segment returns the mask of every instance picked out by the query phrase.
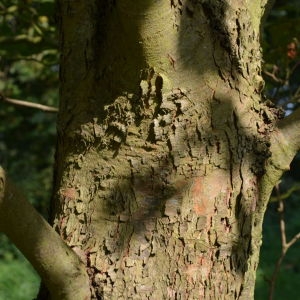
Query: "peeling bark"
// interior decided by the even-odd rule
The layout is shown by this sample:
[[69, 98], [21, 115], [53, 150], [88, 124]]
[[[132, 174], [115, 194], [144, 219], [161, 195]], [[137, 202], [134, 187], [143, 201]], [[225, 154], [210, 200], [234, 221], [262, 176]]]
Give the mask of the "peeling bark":
[[58, 1], [60, 7], [62, 51], [61, 70], [61, 100], [58, 128], [59, 135], [56, 162], [55, 191], [53, 199], [53, 224], [60, 235], [78, 254], [85, 263], [93, 290], [92, 299], [252, 299], [261, 241], [263, 215], [273, 186], [283, 172], [283, 167], [271, 179], [274, 136], [280, 112], [261, 100], [262, 79], [260, 75], [261, 59], [259, 40], [259, 27], [265, 1], [248, 4], [237, 1], [125, 1], [77, 1]]

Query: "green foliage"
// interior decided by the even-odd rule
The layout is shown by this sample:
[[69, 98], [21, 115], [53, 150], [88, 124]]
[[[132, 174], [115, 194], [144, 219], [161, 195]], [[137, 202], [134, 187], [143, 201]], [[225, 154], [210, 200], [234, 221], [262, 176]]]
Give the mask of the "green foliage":
[[16, 260], [0, 260], [0, 300], [25, 300], [34, 299], [38, 291], [39, 285], [39, 280], [38, 276], [35, 272], [31, 266], [26, 260], [22, 259]]
[[8, 241], [7, 237], [1, 234], [0, 239], [0, 300], [25, 300], [34, 299], [37, 294], [40, 284], [40, 280], [38, 275], [30, 264], [23, 256], [14, 245], [13, 245]]
[[[55, 32], [54, 11], [54, 0], [35, 1], [31, 0], [22, 1], [12, 0], [0, 1], [0, 90], [7, 97], [31, 101], [52, 106], [58, 106], [58, 61], [57, 40]], [[56, 116], [28, 108], [14, 107], [5, 103], [0, 103], [0, 163], [7, 169], [9, 174], [20, 187], [25, 190], [29, 200], [33, 203], [46, 215], [51, 189], [52, 169], [56, 131], [55, 126]]]
[[[273, 9], [265, 25], [263, 44], [265, 65], [264, 66], [266, 85], [265, 91], [268, 98], [272, 100], [276, 104], [285, 108], [288, 114], [299, 106], [300, 68], [300, 46], [297, 42], [300, 38], [300, 2], [299, 0], [283, 1], [285, 0], [277, 0]], [[255, 299], [259, 300], [268, 299], [269, 286], [269, 282], [275, 269], [275, 265], [281, 253], [281, 235], [279, 225], [279, 217], [277, 209], [276, 194], [274, 193], [265, 216], [263, 234], [263, 243], [260, 255], [260, 262], [257, 274], [256, 290]], [[281, 196], [285, 201], [285, 218], [288, 241], [296, 234], [300, 231], [300, 220], [298, 216], [300, 209], [300, 202], [299, 189], [300, 175], [299, 170], [300, 158], [299, 154], [292, 163], [290, 172], [286, 173], [280, 184], [280, 190]], [[274, 300], [279, 299], [299, 299], [297, 288], [298, 283], [300, 279], [300, 267], [299, 263], [300, 259], [299, 245], [299, 241], [289, 249], [283, 261], [275, 286]], [[292, 40], [296, 41], [296, 48], [297, 52], [294, 58], [289, 57], [287, 51]]]
[[275, 4], [268, 17], [264, 25], [264, 29], [262, 42], [264, 53], [264, 60], [269, 63], [274, 63], [281, 60], [285, 57], [287, 43], [290, 42], [293, 37], [300, 37], [300, 0], [276, 0]]
[[[54, 0], [6, 0], [0, 2], [0, 92], [7, 97], [30, 101], [52, 106], [58, 106], [58, 62], [57, 39], [55, 31], [56, 25], [54, 19]], [[9, 175], [14, 181], [25, 193], [28, 198], [40, 212], [47, 216], [51, 191], [52, 179], [52, 168], [54, 157], [54, 150], [56, 131], [55, 125], [56, 121], [56, 115], [42, 112], [31, 108], [13, 106], [0, 101], [0, 163], [8, 171]], [[33, 299], [37, 292], [39, 284], [39, 278], [30, 265], [4, 235], [0, 235], [0, 300], [10, 300]]]
[[264, 77], [266, 84], [266, 92], [267, 98], [272, 100], [276, 104], [281, 106], [286, 109], [288, 114], [294, 109], [299, 106], [300, 98], [300, 39], [300, 28], [298, 25], [300, 22], [300, 0], [282, 1], [277, 0], [264, 27], [263, 41], [264, 57], [265, 62], [263, 72]]
[[[276, 262], [280, 255], [281, 246], [278, 211], [277, 210], [278, 204], [274, 202], [269, 204], [264, 221], [263, 242], [260, 257], [260, 263], [257, 275], [255, 299], [258, 300], [263, 300], [268, 299], [269, 283], [268, 281], [271, 277], [275, 267]], [[276, 282], [275, 291], [273, 300], [278, 300], [283, 299], [290, 300], [299, 299], [299, 291], [296, 289], [300, 280], [300, 254], [299, 249], [300, 241], [299, 241], [289, 249], [280, 269], [279, 276]], [[300, 221], [299, 217], [300, 205], [300, 197], [299, 192], [295, 192], [285, 202], [285, 214], [287, 234], [288, 241], [297, 233], [300, 231]]]
[[[56, 49], [56, 45], [54, 37], [55, 31], [52, 20], [54, 13], [54, 6], [52, 0], [37, 1], [31, 0], [25, 0], [21, 1], [13, 0], [0, 1], [0, 21], [1, 25], [0, 30], [0, 40], [1, 46], [0, 55], [7, 55], [8, 52], [11, 59], [18, 60], [22, 58], [29, 59], [31, 58], [40, 61], [44, 55], [51, 60], [51, 55], [48, 57], [49, 53], [49, 49]], [[56, 62], [55, 58], [51, 61]]]

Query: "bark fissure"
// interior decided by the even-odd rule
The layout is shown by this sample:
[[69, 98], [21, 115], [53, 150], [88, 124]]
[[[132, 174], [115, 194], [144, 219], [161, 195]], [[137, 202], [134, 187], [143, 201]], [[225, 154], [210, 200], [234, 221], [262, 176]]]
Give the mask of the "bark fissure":
[[[264, 207], [272, 188], [260, 188], [262, 180], [268, 181], [269, 166], [265, 164], [273, 150], [270, 137], [278, 117], [275, 109], [261, 102], [260, 91], [260, 71], [259, 24], [254, 8], [260, 13], [262, 8], [249, 7], [244, 3], [217, 1], [169, 1], [159, 7], [158, 2], [140, 1], [134, 4], [126, 0], [118, 2], [109, 9], [104, 9], [106, 23], [88, 25], [88, 30], [95, 33], [81, 39], [85, 49], [78, 49], [67, 21], [62, 25], [64, 39], [73, 40], [62, 45], [63, 56], [61, 121], [67, 113], [70, 123], [59, 123], [60, 138], [58, 148], [59, 171], [56, 176], [55, 215], [54, 224], [63, 237], [85, 260], [94, 288], [93, 298], [114, 299], [252, 299]], [[67, 64], [78, 59], [82, 68], [79, 74], [71, 74]], [[110, 30], [112, 35], [104, 34], [101, 41], [90, 42], [96, 32]], [[85, 22], [93, 22], [86, 10], [81, 26], [85, 28]], [[112, 26], [123, 24], [118, 32]], [[91, 67], [95, 62], [98, 70]]]

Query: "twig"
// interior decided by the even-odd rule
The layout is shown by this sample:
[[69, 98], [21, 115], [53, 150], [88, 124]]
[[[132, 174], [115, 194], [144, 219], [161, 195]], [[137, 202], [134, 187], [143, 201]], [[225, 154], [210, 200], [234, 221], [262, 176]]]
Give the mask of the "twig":
[[280, 221], [281, 243], [281, 254], [278, 260], [277, 261], [272, 277], [270, 281], [269, 294], [269, 300], [272, 300], [274, 295], [275, 285], [281, 265], [284, 258], [289, 248], [294, 244], [300, 239], [300, 232], [293, 237], [289, 242], [287, 242], [286, 233], [286, 229], [284, 215], [284, 200], [280, 193], [279, 187], [278, 183], [275, 188], [276, 190], [276, 194], [278, 199], [279, 205], [278, 209]]
[[295, 192], [299, 190], [300, 190], [300, 185], [296, 184], [298, 185], [294, 185], [288, 190], [284, 193], [280, 193], [280, 197], [279, 199], [277, 195], [273, 197], [273, 195], [270, 199], [269, 202], [276, 202], [280, 199], [284, 200], [288, 198]]
[[263, 73], [273, 79], [275, 82], [283, 84], [284, 82], [285, 81], [279, 78], [273, 73], [269, 72], [265, 70], [264, 69]]
[[0, 95], [0, 100], [11, 104], [33, 108], [41, 110], [45, 112], [57, 113], [58, 111], [58, 109], [57, 108], [44, 105], [37, 103], [30, 102], [16, 99], [8, 98], [1, 94]]

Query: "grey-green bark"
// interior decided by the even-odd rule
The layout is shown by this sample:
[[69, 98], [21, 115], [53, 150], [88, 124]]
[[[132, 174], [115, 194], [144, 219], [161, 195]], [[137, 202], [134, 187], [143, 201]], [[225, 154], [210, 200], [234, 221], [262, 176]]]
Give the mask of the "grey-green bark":
[[271, 160], [279, 152], [273, 144], [279, 111], [261, 101], [262, 79], [260, 75], [261, 55], [259, 41], [260, 22], [266, 2], [258, 1], [243, 3], [230, 1], [140, 1], [133, 3], [124, 0], [109, 4], [77, 1], [74, 5], [61, 2], [62, 62], [62, 81], [59, 132], [54, 225], [71, 247], [78, 248], [87, 255], [87, 266], [90, 270], [95, 296], [111, 299], [133, 298], [138, 299], [252, 299], [261, 238], [261, 227], [266, 204], [273, 186], [283, 172], [282, 166], [276, 167], [277, 175], [273, 174], [275, 162]]
[[58, 140], [55, 171], [55, 190], [52, 202], [52, 221], [61, 238], [78, 254], [89, 275], [93, 299], [253, 299], [255, 273], [258, 263], [263, 217], [271, 191], [299, 148], [298, 113], [280, 122], [279, 110], [262, 101], [261, 54], [259, 42], [260, 21], [266, 1], [136, 1], [58, 1], [60, 23], [61, 55], [61, 99], [58, 126]]

